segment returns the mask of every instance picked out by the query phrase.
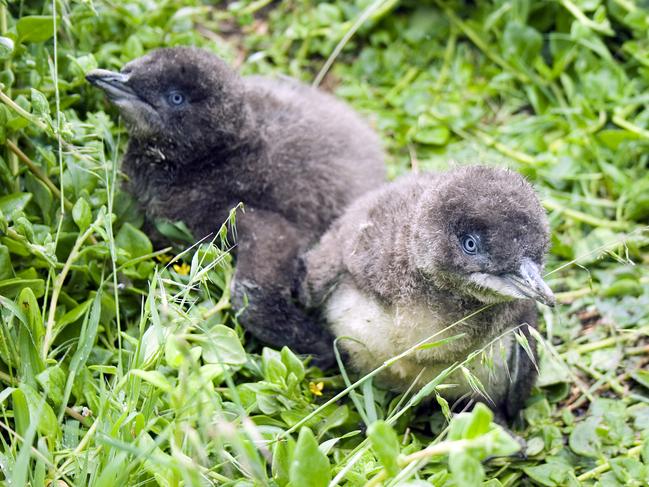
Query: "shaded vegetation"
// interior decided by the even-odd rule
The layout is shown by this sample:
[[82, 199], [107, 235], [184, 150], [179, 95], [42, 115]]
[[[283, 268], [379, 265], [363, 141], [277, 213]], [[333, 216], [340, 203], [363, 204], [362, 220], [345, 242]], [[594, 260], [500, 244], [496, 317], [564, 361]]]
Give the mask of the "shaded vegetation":
[[[640, 486], [649, 483], [649, 272], [649, 108], [649, 6], [632, 0], [470, 1], [243, 1], [213, 6], [191, 1], [20, 1], [0, 3], [0, 136], [4, 144], [0, 164], [0, 468], [7, 485], [294, 485], [434, 485], [438, 486], [565, 485]], [[443, 400], [423, 401], [422, 394], [397, 396], [373, 387], [368, 379], [350, 393], [346, 373], [311, 368], [288, 350], [263, 349], [243, 334], [229, 305], [228, 288], [233, 266], [225, 243], [202, 243], [185, 251], [152, 248], [130, 198], [120, 192], [119, 160], [127, 137], [114, 109], [84, 81], [84, 73], [95, 67], [113, 69], [157, 46], [194, 44], [217, 52], [246, 73], [287, 74], [309, 82], [316, 79], [364, 113], [380, 133], [390, 154], [390, 174], [447, 167], [450, 162], [510, 165], [533, 180], [548, 211], [554, 236], [548, 278], [562, 305], [543, 311], [541, 377], [517, 433], [526, 440], [526, 460], [505, 456], [517, 449], [482, 406], [447, 423], [448, 407]]]

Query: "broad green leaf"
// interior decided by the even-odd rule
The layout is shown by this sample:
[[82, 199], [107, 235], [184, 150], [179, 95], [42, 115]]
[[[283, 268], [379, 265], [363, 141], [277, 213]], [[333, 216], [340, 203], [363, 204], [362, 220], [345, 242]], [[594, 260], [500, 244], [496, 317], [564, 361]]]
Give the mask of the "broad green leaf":
[[18, 33], [19, 40], [22, 42], [31, 42], [36, 43], [45, 41], [52, 37], [54, 33], [54, 25], [52, 16], [33, 15], [21, 17], [16, 24], [16, 29]]
[[31, 385], [35, 385], [35, 377], [44, 370], [44, 365], [40, 355], [43, 341], [44, 328], [37, 299], [31, 289], [27, 288], [23, 288], [18, 298], [18, 305], [26, 318], [26, 322], [21, 322], [20, 332], [18, 336], [21, 359], [21, 376], [22, 380]]
[[32, 420], [29, 408], [29, 402], [26, 395], [22, 389], [14, 389], [12, 392], [13, 410], [16, 424], [16, 430], [23, 440], [18, 456], [12, 466], [11, 477], [8, 483], [11, 485], [27, 485], [27, 481], [30, 469], [31, 447], [37, 430], [37, 426], [36, 422]]
[[20, 389], [23, 393], [29, 409], [29, 421], [37, 424], [37, 431], [41, 434], [53, 440], [60, 436], [60, 430], [57, 418], [52, 409], [43, 396], [38, 393], [36, 389], [26, 384], [21, 384]]
[[155, 220], [155, 226], [156, 230], [166, 237], [173, 241], [193, 244], [196, 240], [187, 226], [182, 222], [172, 222], [160, 220]]
[[263, 362], [264, 376], [270, 382], [280, 385], [284, 384], [287, 373], [287, 368], [281, 360], [281, 355], [276, 351], [269, 348], [264, 348], [262, 355]]
[[0, 210], [5, 216], [10, 217], [12, 216], [14, 212], [23, 210], [32, 197], [31, 193], [25, 193], [17, 192], [11, 194], [0, 197]]
[[398, 438], [392, 427], [382, 420], [380, 420], [371, 424], [368, 430], [368, 436], [372, 450], [383, 466], [392, 477], [399, 472], [398, 458], [400, 453], [400, 447]]
[[490, 425], [493, 418], [493, 414], [489, 408], [482, 403], [477, 403], [471, 413], [470, 420], [466, 426], [463, 437], [467, 439], [473, 439], [479, 436], [486, 434], [489, 430]]
[[305, 374], [305, 370], [304, 365], [300, 359], [287, 347], [283, 347], [281, 351], [281, 358], [282, 362], [287, 368], [289, 373], [293, 373], [296, 377], [299, 382], [304, 381]]
[[66, 377], [64, 372], [58, 364], [47, 368], [36, 377], [39, 384], [46, 393], [50, 401], [57, 406], [61, 404], [65, 387]]
[[233, 365], [241, 365], [247, 362], [247, 356], [235, 331], [227, 326], [221, 325], [217, 325], [209, 331], [206, 340], [202, 343], [203, 353], [203, 359], [209, 363], [221, 363]]
[[645, 370], [637, 370], [636, 372], [632, 373], [631, 377], [646, 388], [649, 389], [649, 371]]
[[75, 322], [84, 316], [90, 307], [93, 302], [93, 299], [88, 299], [88, 300], [77, 306], [71, 310], [65, 313], [64, 315], [57, 319], [55, 329], [57, 335], [62, 330], [68, 325]]
[[628, 296], [638, 296], [644, 293], [644, 287], [637, 278], [623, 278], [614, 281], [611, 285], [607, 286], [601, 290], [601, 295], [605, 297]]
[[84, 54], [84, 55], [71, 59], [72, 63], [71, 69], [75, 70], [77, 76], [84, 76], [92, 70], [98, 68], [98, 64], [93, 54]]
[[539, 367], [540, 371], [539, 377], [537, 380], [537, 386], [542, 387], [568, 382], [570, 381], [570, 375], [568, 367], [564, 365], [556, 358], [551, 354], [542, 350]]
[[44, 94], [33, 88], [31, 90], [31, 104], [33, 113], [38, 116], [45, 118], [49, 118], [50, 114], [50, 107], [47, 99]]
[[0, 281], [0, 295], [11, 298], [15, 297], [19, 293], [26, 288], [30, 289], [37, 298], [43, 297], [45, 290], [45, 283], [43, 279], [31, 279], [13, 278]]
[[96, 470], [100, 473], [91, 487], [113, 487], [117, 485], [126, 485], [126, 480], [130, 469], [124, 467], [128, 464], [128, 454], [123, 451], [118, 451], [115, 455], [105, 466], [99, 467], [102, 470]]
[[310, 429], [303, 427], [300, 431], [290, 468], [290, 481], [293, 486], [308, 487], [326, 487], [329, 483], [331, 479], [331, 474], [329, 460], [318, 448], [318, 444]]
[[562, 463], [552, 462], [523, 468], [524, 472], [535, 481], [544, 486], [549, 487], [563, 487], [567, 485], [567, 480], [569, 475], [572, 471], [571, 467]]
[[4, 60], [9, 58], [12, 54], [14, 50], [14, 44], [13, 40], [7, 37], [0, 36], [0, 60]]
[[589, 233], [586, 237], [581, 239], [574, 244], [574, 256], [579, 259], [579, 264], [586, 265], [595, 262], [605, 254], [605, 249], [609, 248], [614, 243], [621, 240], [622, 236], [606, 228], [598, 227]]
[[484, 477], [484, 470], [479, 460], [474, 457], [466, 451], [452, 451], [449, 456], [449, 466], [453, 479], [458, 487], [474, 487], [479, 485], [482, 481]]
[[5, 280], [13, 276], [14, 272], [8, 247], [4, 245], [0, 244], [0, 281]]
[[539, 454], [543, 451], [545, 447], [545, 443], [541, 437], [536, 436], [527, 440], [526, 443], [525, 453], [528, 457], [535, 456]]
[[634, 220], [639, 220], [646, 219], [649, 215], [649, 176], [645, 176], [645, 177], [634, 182], [626, 188], [624, 193], [625, 199], [624, 214], [627, 219]]
[[25, 174], [25, 187], [33, 196], [36, 203], [41, 210], [45, 224], [50, 224], [50, 211], [52, 207], [53, 200], [53, 196], [51, 191], [44, 182], [29, 174]]
[[174, 480], [174, 464], [172, 456], [162, 450], [158, 444], [157, 444], [150, 435], [145, 433], [139, 437], [138, 448], [148, 452], [146, 456], [143, 460], [143, 465], [145, 470], [156, 479], [158, 485], [162, 487], [172, 487], [177, 484]]
[[150, 384], [164, 392], [172, 392], [173, 386], [161, 372], [156, 370], [146, 371], [144, 370], [134, 369], [130, 371], [131, 375], [139, 377]]
[[611, 459], [610, 464], [611, 468], [618, 480], [626, 484], [633, 483], [639, 479], [644, 479], [649, 480], [645, 472], [645, 468], [640, 461], [633, 458], [625, 457], [620, 457]]
[[87, 201], [83, 198], [79, 198], [75, 204], [72, 210], [72, 215], [75, 222], [79, 228], [82, 232], [86, 230], [90, 225], [92, 221], [92, 214], [90, 206]]
[[597, 132], [597, 138], [603, 142], [606, 146], [613, 150], [617, 150], [620, 145], [625, 142], [637, 140], [640, 136], [632, 132], [626, 130], [612, 129], [605, 129]]
[[291, 465], [291, 460], [294, 455], [296, 443], [294, 439], [289, 436], [283, 440], [276, 442], [273, 448], [273, 453], [271, 469], [273, 478], [281, 485], [286, 485], [289, 481], [289, 473]]
[[214, 381], [218, 379], [218, 382], [220, 382], [226, 370], [225, 366], [221, 364], [206, 364], [200, 367], [200, 375], [204, 382], [202, 383], [206, 383]]
[[437, 126], [435, 127], [428, 127], [417, 129], [414, 134], [413, 139], [415, 141], [424, 144], [442, 146], [446, 144], [450, 137], [450, 132], [448, 128], [444, 126]]
[[348, 420], [349, 416], [349, 406], [343, 405], [335, 408], [331, 413], [327, 415], [325, 419], [318, 428], [318, 436], [321, 437], [326, 432], [330, 430], [341, 426]]
[[361, 388], [365, 414], [365, 421], [370, 424], [376, 422], [378, 418], [378, 415], [374, 396], [373, 381], [371, 377], [361, 384]]
[[23, 437], [26, 433], [30, 424], [30, 417], [29, 408], [26, 396], [22, 389], [17, 388], [12, 390], [11, 396], [12, 396], [13, 411], [15, 422], [16, 432]]
[[103, 374], [112, 375], [117, 375], [118, 371], [117, 367], [113, 366], [105, 365], [90, 365], [92, 366], [88, 366], [88, 369], [93, 371], [97, 371]]
[[71, 359], [61, 408], [59, 416], [63, 414], [63, 408], [66, 404], [72, 390], [73, 385], [77, 379], [77, 375], [85, 365], [96, 339], [101, 313], [101, 305], [102, 293], [98, 292], [95, 297], [93, 303], [89, 312], [84, 319], [78, 341], [77, 340], [76, 350]]
[[531, 424], [541, 424], [551, 417], [551, 409], [550, 405], [547, 400], [548, 399], [542, 398], [544, 399], [536, 401], [525, 409], [523, 413], [526, 421]]
[[144, 233], [128, 223], [125, 223], [119, 231], [115, 239], [117, 246], [121, 249], [127, 252], [130, 258], [132, 259], [152, 253], [153, 247], [148, 237]]
[[498, 425], [493, 425], [493, 429], [486, 435], [489, 439], [486, 443], [485, 452], [485, 456], [510, 456], [521, 450], [521, 444], [516, 439], [512, 437], [512, 433], [507, 431], [502, 427]]
[[166, 339], [164, 346], [164, 354], [167, 365], [175, 369], [179, 369], [185, 360], [185, 349], [187, 348], [185, 344], [181, 343], [179, 339], [172, 335]]
[[519, 63], [531, 63], [535, 57], [539, 55], [543, 41], [541, 34], [533, 28], [516, 21], [512, 21], [507, 24], [503, 34], [503, 46], [506, 57]]

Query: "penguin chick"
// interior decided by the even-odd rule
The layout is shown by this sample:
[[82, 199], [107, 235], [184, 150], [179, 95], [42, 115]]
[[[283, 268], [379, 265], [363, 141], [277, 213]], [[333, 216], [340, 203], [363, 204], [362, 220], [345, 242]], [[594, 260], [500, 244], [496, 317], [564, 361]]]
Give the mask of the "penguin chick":
[[241, 77], [215, 55], [197, 48], [177, 47], [156, 50], [125, 65], [121, 72], [94, 70], [86, 77], [91, 83], [103, 89], [125, 120], [130, 136], [122, 167], [129, 179], [127, 188], [138, 200], [148, 220], [161, 219], [185, 222], [198, 239], [217, 230], [232, 208], [243, 201], [246, 213], [237, 217], [238, 249], [232, 300], [237, 308], [250, 301], [239, 320], [253, 335], [274, 346], [288, 345], [299, 352], [323, 354], [323, 362], [332, 357], [330, 335], [295, 305], [291, 289], [296, 279], [298, 254], [312, 244], [352, 200], [384, 181], [383, 153], [378, 138], [353, 110], [331, 96], [293, 80], [276, 80], [259, 77]]
[[[463, 362], [473, 351], [486, 347], [493, 355], [494, 367], [488, 367], [476, 358], [466, 366], [483, 383], [485, 395], [476, 394], [460, 370], [444, 380], [456, 386], [443, 390], [442, 395], [451, 400], [470, 397], [492, 403], [500, 419], [511, 420], [523, 406], [536, 377], [536, 368], [509, 330], [525, 324], [536, 327], [536, 310], [533, 300], [552, 306], [555, 298], [540, 275], [550, 238], [545, 213], [532, 188], [523, 177], [512, 171], [480, 166], [465, 166], [447, 172], [408, 176], [359, 198], [304, 257], [306, 273], [302, 289], [302, 299], [308, 307], [321, 307], [324, 318], [358, 373], [366, 374], [402, 352], [434, 335], [431, 341], [456, 337], [438, 346], [419, 349], [398, 361], [379, 376], [380, 382], [395, 390], [404, 391], [416, 380], [419, 389], [453, 364]], [[450, 328], [445, 329], [486, 305], [491, 306]], [[536, 355], [533, 339], [529, 345]], [[519, 329], [526, 334], [527, 326]]]

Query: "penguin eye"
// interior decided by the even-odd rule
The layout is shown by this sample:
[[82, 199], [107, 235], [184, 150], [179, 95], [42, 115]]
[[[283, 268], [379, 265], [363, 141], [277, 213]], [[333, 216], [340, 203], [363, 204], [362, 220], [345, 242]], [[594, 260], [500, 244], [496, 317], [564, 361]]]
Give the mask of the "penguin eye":
[[174, 106], [178, 106], [184, 103], [185, 101], [185, 97], [181, 92], [175, 91], [173, 91], [168, 94], [167, 99], [170, 105]]
[[476, 255], [478, 251], [479, 243], [479, 237], [471, 234], [466, 234], [468, 235], [463, 235], [460, 239], [460, 243], [463, 251], [468, 255]]

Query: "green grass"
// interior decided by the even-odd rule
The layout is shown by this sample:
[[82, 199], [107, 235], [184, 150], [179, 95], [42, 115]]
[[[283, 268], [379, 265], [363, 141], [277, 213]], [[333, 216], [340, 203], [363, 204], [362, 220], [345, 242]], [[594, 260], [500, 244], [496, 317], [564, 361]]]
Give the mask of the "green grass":
[[[197, 1], [20, 1], [0, 5], [0, 136], [5, 143], [0, 162], [0, 470], [5, 485], [24, 486], [328, 485], [542, 486], [640, 486], [649, 484], [649, 170], [649, 5], [631, 0], [462, 1], [243, 1], [215, 7]], [[228, 301], [232, 264], [226, 245], [204, 242], [185, 251], [155, 249], [139, 229], [141, 217], [120, 187], [119, 162], [127, 137], [114, 109], [82, 77], [93, 67], [113, 69], [157, 46], [191, 44], [210, 48], [247, 73], [287, 74], [311, 83], [315, 78], [366, 115], [386, 142], [390, 175], [443, 168], [452, 163], [489, 163], [513, 167], [533, 181], [549, 214], [553, 238], [547, 278], [561, 305], [543, 309], [541, 376], [517, 432], [527, 443], [527, 460], [503, 456], [517, 449], [482, 406], [447, 423], [447, 404], [433, 393], [444, 377], [431, 384], [432, 402], [417, 394], [396, 395], [373, 387], [370, 377], [351, 386], [345, 370], [319, 371], [287, 350], [264, 349], [244, 334]], [[489, 360], [488, 353], [476, 353], [471, 360]]]

